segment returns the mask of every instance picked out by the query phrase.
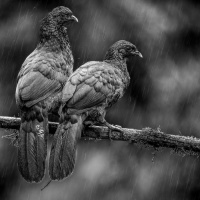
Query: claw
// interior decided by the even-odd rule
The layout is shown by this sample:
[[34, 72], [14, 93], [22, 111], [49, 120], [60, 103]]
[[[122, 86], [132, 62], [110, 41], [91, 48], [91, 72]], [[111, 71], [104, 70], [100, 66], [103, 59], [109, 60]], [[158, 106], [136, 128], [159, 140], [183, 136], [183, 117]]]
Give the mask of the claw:
[[105, 122], [105, 127], [106, 125], [109, 129], [109, 136], [110, 140], [112, 135], [111, 136], [112, 132], [112, 131], [116, 131], [120, 133], [120, 138], [124, 137], [123, 136], [123, 132], [122, 127], [120, 127], [117, 125], [112, 125], [107, 122]]
[[119, 125], [116, 125], [114, 126], [121, 129], [123, 127]]
[[112, 135], [112, 131], [115, 131], [120, 133], [120, 138], [123, 138], [123, 132], [122, 127], [118, 125], [114, 125], [110, 124], [105, 120], [104, 116], [100, 115], [97, 119], [96, 122], [101, 125], [108, 127], [109, 131], [108, 136], [109, 134], [109, 138], [111, 141]]

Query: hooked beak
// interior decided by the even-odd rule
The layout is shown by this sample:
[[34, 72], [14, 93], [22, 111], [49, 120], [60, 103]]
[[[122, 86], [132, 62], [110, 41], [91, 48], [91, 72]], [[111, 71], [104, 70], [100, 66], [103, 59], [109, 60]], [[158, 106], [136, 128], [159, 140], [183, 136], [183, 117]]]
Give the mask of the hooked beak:
[[78, 22], [78, 20], [73, 14], [71, 17], [71, 20], [73, 20], [77, 22]]
[[137, 50], [134, 52], [133, 53], [133, 54], [138, 56], [142, 58], [143, 58], [142, 54]]

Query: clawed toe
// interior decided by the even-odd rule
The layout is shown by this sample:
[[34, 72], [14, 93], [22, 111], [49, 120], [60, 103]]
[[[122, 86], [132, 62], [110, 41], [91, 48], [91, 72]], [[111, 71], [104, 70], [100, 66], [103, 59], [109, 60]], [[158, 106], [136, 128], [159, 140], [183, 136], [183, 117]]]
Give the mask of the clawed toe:
[[119, 125], [116, 125], [114, 126], [120, 129], [123, 127]]
[[122, 127], [116, 126], [117, 125], [112, 125], [108, 123], [104, 124], [109, 128], [109, 139], [112, 140], [111, 137], [112, 139], [112, 132], [115, 131], [120, 133], [120, 137], [123, 137], [123, 132]]

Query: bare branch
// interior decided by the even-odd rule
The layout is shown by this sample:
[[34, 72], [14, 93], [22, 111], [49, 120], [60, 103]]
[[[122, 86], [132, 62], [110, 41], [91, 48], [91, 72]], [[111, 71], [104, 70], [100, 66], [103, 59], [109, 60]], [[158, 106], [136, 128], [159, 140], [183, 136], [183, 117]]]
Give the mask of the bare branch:
[[[147, 128], [141, 129], [143, 130], [131, 129], [123, 128], [123, 133], [120, 133], [116, 131], [113, 131], [109, 137], [109, 131], [107, 127], [96, 126], [86, 127], [82, 134], [83, 139], [84, 138], [103, 139], [109, 139], [123, 141], [128, 141], [132, 143], [136, 143], [141, 144], [146, 146], [150, 146], [157, 149], [161, 147], [170, 148], [175, 152], [181, 153], [183, 155], [196, 155], [198, 156], [200, 152], [200, 139], [193, 137], [189, 137], [176, 135], [172, 135], [163, 133], [160, 129], [154, 130], [156, 129]], [[19, 128], [21, 120], [20, 118], [8, 117], [4, 117], [0, 116], [0, 128], [11, 129], [15, 129], [19, 130]], [[51, 134], [55, 134], [54, 133], [57, 127], [58, 123], [54, 122], [49, 122], [49, 129]]]

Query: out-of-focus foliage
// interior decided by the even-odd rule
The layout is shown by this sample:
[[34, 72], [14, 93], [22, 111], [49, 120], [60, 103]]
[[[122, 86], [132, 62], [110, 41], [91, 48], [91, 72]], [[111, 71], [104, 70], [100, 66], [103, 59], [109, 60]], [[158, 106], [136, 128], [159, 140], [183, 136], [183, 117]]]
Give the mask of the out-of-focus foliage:
[[[18, 112], [15, 103], [14, 95], [18, 70], [26, 57], [34, 50], [38, 40], [39, 21], [50, 11], [58, 5], [64, 5], [70, 8], [79, 19], [79, 23], [73, 25], [68, 29], [75, 59], [75, 68], [90, 60], [102, 60], [106, 51], [111, 44], [120, 39], [126, 39], [135, 44], [142, 53], [144, 58], [134, 58], [127, 63], [131, 77], [131, 84], [124, 98], [110, 110], [107, 116], [107, 120], [112, 123], [131, 128], [156, 127], [160, 126], [162, 130], [168, 133], [187, 135], [200, 136], [200, 22], [200, 5], [198, 1], [174, 0], [159, 1], [153, 0], [59, 0], [55, 1], [51, 0], [40, 1], [36, 0], [5, 0], [0, 2], [0, 115], [17, 116]], [[183, 157], [170, 153], [169, 149], [158, 153], [151, 149], [145, 149], [123, 142], [95, 141], [83, 141], [79, 142], [77, 164], [74, 174], [62, 182], [53, 182], [41, 193], [40, 189], [48, 182], [48, 175], [41, 184], [27, 184], [19, 175], [16, 162], [17, 150], [7, 141], [0, 139], [0, 198], [9, 200], [44, 199], [52, 200], [67, 199], [73, 200], [124, 199], [150, 200], [159, 199], [200, 199], [200, 163], [198, 159], [193, 157]], [[1, 135], [7, 134], [2, 129]]]

